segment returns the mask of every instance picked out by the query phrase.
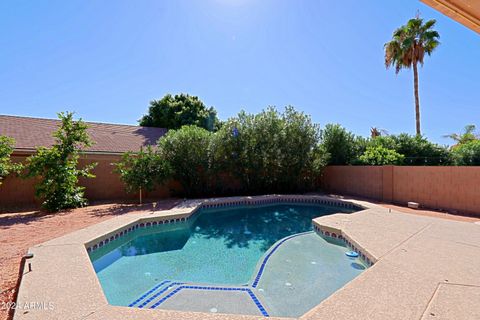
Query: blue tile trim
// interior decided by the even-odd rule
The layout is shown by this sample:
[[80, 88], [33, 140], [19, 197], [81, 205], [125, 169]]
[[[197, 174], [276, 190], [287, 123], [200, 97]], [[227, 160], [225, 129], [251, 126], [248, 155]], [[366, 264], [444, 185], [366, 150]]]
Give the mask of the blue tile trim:
[[218, 208], [242, 206], [255, 206], [268, 204], [295, 203], [306, 203], [331, 206], [335, 206], [359, 210], [364, 210], [362, 206], [352, 203], [339, 200], [332, 200], [307, 196], [299, 198], [286, 196], [272, 198], [260, 199], [225, 200], [224, 202], [205, 202], [200, 204], [192, 211], [188, 217], [170, 219], [167, 217], [159, 217], [157, 221], [142, 222], [117, 230], [116, 234], [110, 237], [110, 239], [105, 239], [86, 248], [89, 254], [97, 249], [110, 242], [128, 234], [129, 233], [140, 228], [144, 228], [158, 225], [185, 222], [199, 214], [201, 211], [200, 209]]
[[307, 231], [309, 232], [305, 232], [292, 235], [285, 238], [279, 241], [270, 251], [265, 257], [263, 260], [258, 272], [252, 285], [253, 288], [256, 288], [264, 271], [267, 262], [274, 252], [286, 241], [298, 236], [307, 234], [312, 233], [314, 232], [312, 231]]
[[269, 315], [261, 303], [255, 295], [250, 289], [247, 289], [247, 291], [253, 301], [256, 305], [258, 309], [259, 309], [263, 316], [268, 317]]
[[134, 306], [149, 295], [159, 288], [165, 284], [171, 282], [168, 280], [166, 280], [160, 283], [144, 294], [136, 300], [135, 301], [128, 305], [128, 307], [132, 307]]
[[336, 199], [330, 199], [318, 198], [313, 196], [293, 197], [287, 195], [285, 196], [276, 197], [272, 198], [256, 199], [246, 199], [234, 200], [230, 199], [217, 201], [207, 201], [200, 204], [197, 208], [198, 209], [222, 208], [226, 207], [239, 206], [253, 206], [269, 204], [290, 203], [307, 203], [331, 206], [335, 206], [359, 210], [365, 209], [361, 206], [350, 202]]
[[182, 285], [177, 288], [151, 306], [152, 309], [156, 308], [165, 301], [173, 296], [180, 291], [184, 289], [202, 290], [211, 291], [238, 291], [247, 292], [252, 300], [263, 316], [268, 317], [269, 315], [268, 313], [261, 303], [252, 291], [251, 289], [247, 288], [223, 287], [202, 286], [186, 285]]
[[166, 287], [158, 292], [154, 295], [149, 298], [137, 307], [140, 308], [142, 308], [146, 306], [149, 303], [167, 291], [171, 286], [176, 285], [182, 285], [185, 283], [181, 282], [172, 282]]
[[371, 261], [368, 254], [362, 251], [361, 247], [352, 243], [346, 235], [342, 235], [341, 232], [337, 235], [336, 233], [322, 230], [318, 225], [314, 225], [314, 231], [320, 236], [328, 241], [331, 240], [335, 241], [339, 241], [352, 250], [359, 253], [359, 259], [363, 261], [368, 267], [372, 266], [375, 262]]
[[152, 309], [157, 308], [158, 306], [169, 298], [176, 294], [178, 292], [183, 288], [183, 286], [179, 286], [181, 287], [178, 287], [174, 290], [151, 306], [149, 307]]

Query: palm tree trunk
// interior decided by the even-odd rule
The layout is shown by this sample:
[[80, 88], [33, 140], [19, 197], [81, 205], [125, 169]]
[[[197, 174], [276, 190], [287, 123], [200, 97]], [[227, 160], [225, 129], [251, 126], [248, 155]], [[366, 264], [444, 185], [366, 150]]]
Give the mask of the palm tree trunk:
[[416, 125], [416, 133], [417, 135], [421, 135], [420, 122], [420, 106], [418, 88], [418, 73], [417, 62], [413, 63], [414, 79], [414, 87], [415, 105]]

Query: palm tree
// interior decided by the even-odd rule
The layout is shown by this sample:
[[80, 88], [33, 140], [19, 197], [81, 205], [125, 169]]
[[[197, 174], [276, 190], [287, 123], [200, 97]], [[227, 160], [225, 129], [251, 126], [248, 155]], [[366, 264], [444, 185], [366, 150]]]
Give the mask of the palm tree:
[[476, 126], [472, 124], [470, 125], [466, 125], [464, 129], [464, 132], [460, 134], [454, 133], [447, 135], [443, 137], [450, 138], [456, 142], [454, 146], [452, 147], [472, 141], [480, 139], [480, 135], [475, 133], [476, 127]]
[[415, 113], [416, 113], [416, 134], [421, 136], [420, 123], [420, 106], [418, 88], [418, 62], [423, 66], [425, 53], [430, 55], [440, 43], [438, 40], [440, 36], [438, 32], [432, 29], [437, 21], [433, 19], [424, 23], [422, 18], [418, 17], [411, 19], [404, 25], [394, 31], [392, 40], [384, 45], [385, 55], [385, 68], [394, 67], [397, 75], [404, 68], [408, 69], [413, 68], [414, 78]]

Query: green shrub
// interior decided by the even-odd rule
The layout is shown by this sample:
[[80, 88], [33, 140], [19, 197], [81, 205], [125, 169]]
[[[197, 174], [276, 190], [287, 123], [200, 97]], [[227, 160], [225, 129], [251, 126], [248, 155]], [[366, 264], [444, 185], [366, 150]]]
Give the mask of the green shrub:
[[56, 144], [50, 148], [41, 147], [37, 149], [36, 153], [28, 158], [26, 168], [27, 170], [26, 177], [38, 177], [39, 181], [36, 187], [36, 196], [43, 199], [42, 206], [49, 211], [60, 211], [58, 210], [80, 207], [86, 205], [87, 201], [84, 197], [84, 187], [78, 185], [78, 181], [79, 177], [93, 178], [95, 176], [89, 172], [94, 168], [96, 164], [90, 164], [81, 169], [77, 168], [78, 164], [79, 154], [82, 149], [91, 146], [91, 141], [87, 132], [87, 126], [82, 120], [76, 121], [73, 120], [73, 113], [58, 113], [61, 123], [61, 127], [53, 134], [56, 139]]
[[310, 117], [300, 112], [295, 111], [294, 107], [287, 107], [283, 113], [278, 112], [273, 106], [258, 114], [254, 115], [242, 112], [236, 117], [228, 120], [216, 134], [217, 146], [214, 153], [216, 165], [223, 170], [231, 172], [241, 183], [245, 192], [256, 193], [281, 192], [290, 192], [310, 189], [314, 186], [319, 175], [326, 162], [325, 154], [319, 147], [319, 125], [313, 124]]
[[388, 149], [380, 145], [376, 146], [368, 146], [365, 151], [363, 155], [361, 155], [359, 159], [362, 164], [369, 165], [398, 165], [402, 163], [404, 159], [404, 156], [391, 149]]
[[402, 134], [396, 135], [381, 136], [370, 140], [370, 145], [377, 146], [383, 146], [384, 148], [394, 150], [405, 157], [403, 161], [403, 165], [448, 165], [452, 163], [452, 160], [448, 148], [440, 146], [429, 141], [425, 138], [421, 136], [414, 136], [403, 133]]
[[14, 149], [15, 140], [12, 138], [4, 136], [0, 136], [0, 185], [2, 184], [2, 180], [10, 174], [18, 172], [21, 168], [21, 165], [13, 163], [12, 162], [10, 157]]
[[166, 181], [171, 175], [171, 169], [169, 163], [163, 160], [160, 155], [149, 146], [144, 151], [143, 147], [138, 153], [128, 152], [123, 155], [121, 161], [114, 163], [115, 167], [116, 167], [114, 171], [120, 175], [121, 180], [125, 183], [127, 192], [139, 192], [140, 204], [142, 201], [142, 191], [152, 191], [157, 186]]
[[218, 132], [212, 133], [195, 126], [185, 126], [178, 130], [172, 130], [159, 140], [158, 151], [162, 160], [168, 163], [172, 170], [172, 178], [180, 182], [186, 195], [190, 196], [237, 193], [242, 192], [251, 193], [289, 192], [311, 190], [316, 184], [321, 171], [326, 163], [325, 154], [319, 146], [319, 127], [312, 123], [310, 118], [288, 106], [282, 114], [272, 107], [256, 115], [249, 114], [242, 112], [236, 117], [229, 119]]
[[466, 142], [458, 145], [453, 148], [451, 152], [454, 159], [456, 165], [463, 166], [476, 166], [480, 165], [480, 140], [471, 140], [473, 141]]
[[194, 125], [212, 131], [217, 130], [220, 125], [215, 109], [212, 107], [206, 107], [204, 103], [197, 97], [186, 94], [182, 94], [173, 96], [168, 94], [159, 100], [154, 100], [150, 102], [150, 106], [147, 114], [142, 117], [139, 122], [141, 126], [156, 127], [160, 127], [170, 129], [178, 129], [186, 125]]
[[328, 165], [347, 165], [355, 163], [360, 155], [364, 152], [366, 145], [366, 140], [360, 137], [357, 137], [352, 133], [348, 131], [339, 124], [327, 124], [321, 132], [321, 144], [322, 148], [329, 156]]
[[189, 196], [196, 196], [206, 194], [209, 188], [209, 178], [211, 173], [209, 167], [209, 147], [213, 133], [196, 126], [184, 126], [177, 130], [171, 130], [159, 140], [158, 147], [158, 151], [162, 161], [168, 163], [172, 171], [172, 177], [180, 183], [185, 194]]
[[451, 164], [451, 158], [447, 148], [440, 146], [429, 141], [425, 138], [421, 136], [411, 136], [407, 134], [402, 134], [393, 137], [396, 143], [395, 151], [405, 156], [404, 165], [446, 165]]

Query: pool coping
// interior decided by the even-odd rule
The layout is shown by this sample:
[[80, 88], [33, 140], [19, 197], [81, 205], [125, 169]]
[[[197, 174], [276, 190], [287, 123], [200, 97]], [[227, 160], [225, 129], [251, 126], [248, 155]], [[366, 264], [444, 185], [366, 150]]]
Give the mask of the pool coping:
[[[313, 219], [314, 229], [320, 235], [328, 239], [342, 240], [353, 249], [357, 250], [374, 265], [304, 315], [299, 319], [342, 319], [343, 311], [347, 320], [353, 315], [345, 309], [344, 296], [354, 292], [365, 285], [365, 279], [388, 277], [393, 267], [402, 263], [393, 258], [391, 253], [401, 249], [411, 243], [413, 238], [427, 234], [426, 230], [440, 228], [445, 225], [456, 230], [473, 226], [473, 237], [480, 236], [480, 226], [464, 222], [438, 221], [438, 218], [422, 217], [402, 214], [365, 201], [342, 199], [316, 195], [269, 195], [265, 196], [218, 198], [185, 201], [171, 210], [144, 213], [129, 213], [48, 241], [30, 248], [29, 252], [35, 255], [25, 266], [17, 300], [17, 308], [13, 319], [43, 319], [48, 315], [48, 319], [102, 319], [113, 318], [134, 319], [247, 319], [258, 319], [262, 316], [230, 314], [220, 314], [151, 309], [147, 310], [109, 305], [90, 261], [87, 250], [113, 239], [122, 232], [145, 227], [150, 223], [168, 220], [170, 224], [186, 221], [194, 215], [201, 206], [220, 207], [242, 203], [254, 205], [287, 202], [308, 203], [315, 200], [334, 205], [358, 206], [364, 210], [346, 214], [339, 213]], [[40, 302], [54, 302], [54, 309], [30, 308], [25, 309], [25, 305]], [[430, 291], [432, 283], [438, 285], [426, 271], [424, 278], [419, 279]], [[459, 278], [455, 282], [470, 285], [480, 285], [470, 278], [468, 273], [465, 279]], [[358, 308], [358, 312], [367, 314], [368, 308]], [[383, 230], [386, 236], [382, 236], [385, 241], [377, 241]], [[371, 279], [367, 284], [372, 286], [377, 283]], [[428, 304], [423, 307], [421, 315], [427, 310]], [[370, 314], [372, 319], [383, 319]], [[464, 274], [461, 267], [458, 267], [460, 274]], [[433, 294], [426, 301], [430, 304]], [[390, 319], [398, 319], [392, 313]], [[33, 269], [29, 273], [29, 263]], [[283, 318], [269, 317], [276, 320]], [[404, 300], [414, 303], [405, 297]], [[81, 304], [72, 305], [76, 301]]]

